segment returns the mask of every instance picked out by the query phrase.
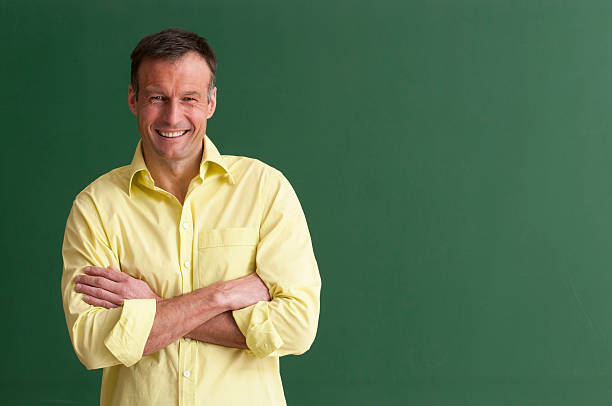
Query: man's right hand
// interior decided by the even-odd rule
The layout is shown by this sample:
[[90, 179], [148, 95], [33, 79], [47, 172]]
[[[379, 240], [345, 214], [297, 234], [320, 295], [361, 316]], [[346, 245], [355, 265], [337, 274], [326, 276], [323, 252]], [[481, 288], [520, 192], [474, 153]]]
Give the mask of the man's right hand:
[[223, 294], [229, 306], [232, 310], [236, 310], [244, 308], [261, 301], [271, 301], [268, 289], [263, 281], [255, 272], [249, 275], [235, 280], [217, 282], [211, 285]]

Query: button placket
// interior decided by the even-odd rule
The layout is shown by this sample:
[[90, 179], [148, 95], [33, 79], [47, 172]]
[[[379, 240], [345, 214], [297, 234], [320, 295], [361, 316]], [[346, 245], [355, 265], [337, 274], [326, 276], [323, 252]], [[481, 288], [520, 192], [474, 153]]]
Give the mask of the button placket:
[[183, 293], [190, 293], [193, 289], [192, 267], [193, 245], [193, 240], [194, 236], [192, 226], [191, 214], [189, 210], [189, 205], [185, 204], [182, 209], [181, 216], [178, 226], [180, 241], [180, 250], [179, 254], [180, 270], [182, 277], [182, 285]]
[[[193, 275], [192, 271], [193, 257], [193, 246], [194, 238], [192, 218], [187, 198], [182, 207], [181, 214], [176, 225], [179, 236], [179, 249], [178, 264], [181, 275], [183, 294], [193, 291]], [[187, 338], [179, 342], [179, 377], [179, 390], [180, 392], [179, 405], [195, 405], [195, 382], [196, 372], [193, 364], [194, 356], [191, 339]]]

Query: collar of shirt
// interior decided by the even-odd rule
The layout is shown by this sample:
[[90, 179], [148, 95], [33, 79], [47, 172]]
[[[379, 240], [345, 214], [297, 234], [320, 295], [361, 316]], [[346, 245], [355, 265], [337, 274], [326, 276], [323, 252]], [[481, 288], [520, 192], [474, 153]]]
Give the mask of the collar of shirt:
[[[219, 151], [209, 138], [205, 134], [204, 141], [204, 150], [200, 166], [200, 176], [203, 180], [207, 171], [207, 166], [211, 163], [215, 164], [225, 172], [225, 176], [231, 185], [235, 184], [235, 180]], [[128, 188], [128, 194], [131, 196], [132, 185], [136, 175], [143, 171], [145, 176], [151, 176], [146, 166], [142, 152], [141, 140], [139, 141], [130, 166]]]

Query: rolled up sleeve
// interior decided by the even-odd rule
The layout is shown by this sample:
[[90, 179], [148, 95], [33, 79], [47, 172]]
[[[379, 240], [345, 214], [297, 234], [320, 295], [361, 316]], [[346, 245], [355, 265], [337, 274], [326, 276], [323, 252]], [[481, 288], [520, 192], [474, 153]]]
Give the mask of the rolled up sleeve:
[[319, 315], [321, 282], [305, 217], [295, 192], [283, 175], [276, 171], [269, 176], [264, 195], [268, 196], [264, 209], [264, 214], [260, 229], [260, 240], [257, 248], [256, 263], [256, 272], [269, 288], [271, 298], [270, 302], [261, 302], [243, 309], [233, 311], [234, 320], [245, 337], [248, 348], [256, 357], [276, 356], [305, 353], [313, 343], [316, 334]]
[[131, 366], [140, 360], [153, 323], [156, 311], [156, 300], [150, 299], [126, 300], [121, 308], [107, 309], [89, 305], [82, 300], [84, 295], [74, 291], [74, 277], [83, 273], [86, 266], [113, 267], [120, 269], [120, 265], [116, 255], [111, 248], [103, 224], [101, 215], [92, 199], [85, 193], [81, 193], [75, 200], [67, 221], [62, 250], [63, 268], [61, 287], [64, 311], [67, 325], [73, 347], [78, 358], [89, 370], [121, 364]]
[[134, 299], [124, 301], [120, 318], [106, 337], [104, 341], [106, 348], [123, 364], [128, 367], [136, 363], [142, 356], [146, 342], [150, 333], [155, 315], [156, 303], [155, 299]]

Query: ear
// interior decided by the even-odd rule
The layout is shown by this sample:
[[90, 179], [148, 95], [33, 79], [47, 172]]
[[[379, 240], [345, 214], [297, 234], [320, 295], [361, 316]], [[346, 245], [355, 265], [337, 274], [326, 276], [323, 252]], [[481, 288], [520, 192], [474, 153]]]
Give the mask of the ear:
[[131, 111], [134, 115], [137, 115], [137, 96], [131, 84], [130, 84], [128, 88], [128, 104]]
[[208, 103], [208, 108], [207, 119], [210, 119], [213, 115], [215, 111], [216, 107], [216, 98], [217, 88], [215, 87], [214, 86], [210, 96], [210, 100]]

